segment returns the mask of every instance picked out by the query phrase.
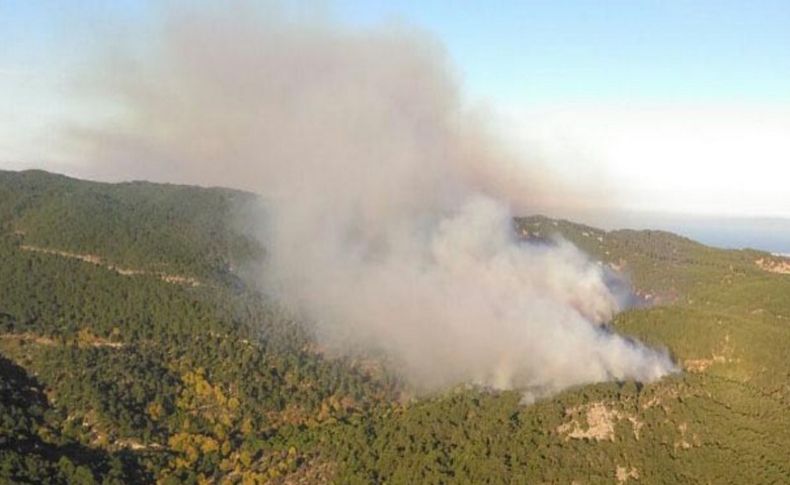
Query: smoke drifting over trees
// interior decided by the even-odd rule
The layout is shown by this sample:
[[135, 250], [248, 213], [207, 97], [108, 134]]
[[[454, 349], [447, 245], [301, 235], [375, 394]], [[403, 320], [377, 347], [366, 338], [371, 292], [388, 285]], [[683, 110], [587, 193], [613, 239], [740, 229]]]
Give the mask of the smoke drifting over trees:
[[325, 345], [339, 352], [383, 351], [411, 383], [425, 390], [476, 382], [498, 388], [524, 388], [537, 396], [577, 384], [616, 379], [653, 380], [675, 369], [666, 355], [598, 327], [618, 310], [622, 297], [606, 286], [604, 270], [569, 244], [534, 245], [517, 240], [513, 232], [511, 208], [525, 210], [554, 202], [562, 188], [539, 167], [519, 162], [499, 148], [497, 142], [464, 107], [451, 68], [441, 46], [424, 33], [403, 27], [377, 30], [351, 30], [321, 22], [306, 22], [244, 8], [219, 12], [172, 11], [155, 36], [137, 37], [113, 51], [95, 72], [105, 95], [121, 106], [115, 124], [77, 132], [83, 148], [96, 162], [95, 175], [145, 178], [236, 187], [257, 191], [267, 202], [265, 241], [270, 257], [262, 277], [267, 286], [303, 313]]

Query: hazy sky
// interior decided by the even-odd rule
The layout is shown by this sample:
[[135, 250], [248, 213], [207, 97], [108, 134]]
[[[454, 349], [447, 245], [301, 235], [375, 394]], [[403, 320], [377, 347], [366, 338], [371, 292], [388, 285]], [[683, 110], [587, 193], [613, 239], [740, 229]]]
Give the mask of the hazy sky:
[[[785, 1], [516, 1], [512, 2], [382, 1], [300, 2], [294, 9], [307, 16], [330, 17], [339, 22], [364, 27], [385, 23], [414, 25], [434, 34], [450, 53], [469, 103], [485, 105], [509, 142], [532, 157], [539, 156], [582, 184], [606, 184], [621, 207], [679, 212], [790, 217], [790, 126], [790, 2]], [[69, 171], [58, 155], [61, 146], [56, 129], [62, 120], [96, 117], [100, 111], [72, 96], [73, 75], [86, 66], [101, 43], [112, 41], [113, 31], [155, 23], [162, 3], [138, 1], [70, 1], [0, 0], [0, 168], [41, 167]]]

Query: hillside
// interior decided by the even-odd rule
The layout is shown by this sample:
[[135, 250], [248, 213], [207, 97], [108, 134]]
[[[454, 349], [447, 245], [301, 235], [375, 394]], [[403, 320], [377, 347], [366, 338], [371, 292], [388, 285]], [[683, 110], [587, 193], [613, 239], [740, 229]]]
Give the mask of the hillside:
[[653, 384], [622, 382], [585, 386], [530, 405], [521, 404], [520, 392], [496, 392], [470, 387], [420, 397], [391, 374], [385, 362], [325, 355], [301, 321], [245, 281], [243, 269], [264, 260], [265, 252], [235, 215], [256, 203], [252, 195], [236, 191], [137, 182], [109, 184], [82, 181], [38, 171], [0, 173], [0, 482], [45, 483], [604, 483], [635, 481], [646, 483], [780, 483], [790, 480], [790, 363], [783, 354], [790, 342], [790, 275], [779, 272], [788, 262], [758, 251], [728, 251], [707, 247], [676, 235], [654, 231], [607, 231], [537, 216], [517, 219], [514, 228], [523, 239], [547, 240], [559, 234], [601, 262], [628, 277], [636, 295], [634, 308], [618, 315], [612, 325], [625, 334], [668, 349], [683, 371]]

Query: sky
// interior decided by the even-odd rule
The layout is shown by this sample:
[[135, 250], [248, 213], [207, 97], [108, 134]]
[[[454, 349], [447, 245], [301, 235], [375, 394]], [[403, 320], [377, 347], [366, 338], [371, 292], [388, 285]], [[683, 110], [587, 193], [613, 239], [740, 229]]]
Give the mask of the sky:
[[[415, 26], [434, 35], [450, 56], [469, 104], [484, 107], [506, 142], [528, 159], [538, 156], [578, 184], [604, 184], [612, 190], [618, 208], [690, 214], [790, 217], [790, 90], [790, 1], [514, 1], [510, 2], [434, 1], [342, 1], [300, 2], [287, 5], [302, 14], [329, 17], [340, 23], [363, 28], [384, 24]], [[162, 2], [77, 0], [70, 1], [0, 0], [0, 168], [13, 169], [35, 167], [69, 172], [68, 162], [57, 156], [62, 142], [55, 129], [63, 120], [99, 116], [99, 109], [71, 96], [73, 79], [101, 44], [112, 40], [113, 30], [156, 22]]]

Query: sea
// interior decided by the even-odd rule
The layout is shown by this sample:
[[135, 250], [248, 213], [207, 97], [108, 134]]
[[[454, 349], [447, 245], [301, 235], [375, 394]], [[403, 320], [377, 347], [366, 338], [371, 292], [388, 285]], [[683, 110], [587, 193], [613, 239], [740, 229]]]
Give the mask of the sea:
[[684, 215], [650, 212], [607, 211], [569, 214], [567, 219], [608, 230], [621, 229], [650, 229], [667, 231], [687, 237], [706, 245], [728, 249], [739, 249], [750, 248], [790, 257], [790, 218]]

